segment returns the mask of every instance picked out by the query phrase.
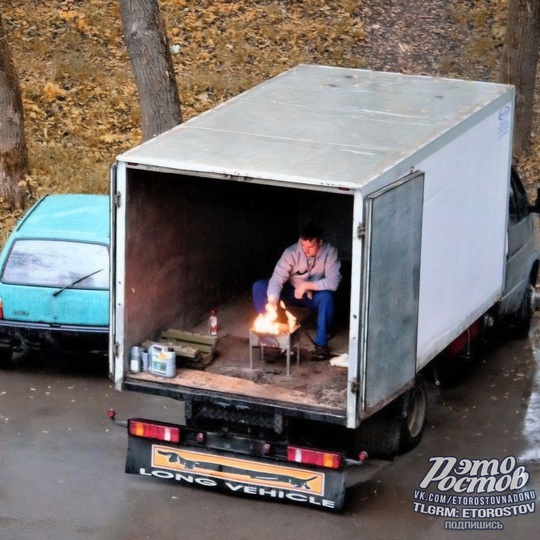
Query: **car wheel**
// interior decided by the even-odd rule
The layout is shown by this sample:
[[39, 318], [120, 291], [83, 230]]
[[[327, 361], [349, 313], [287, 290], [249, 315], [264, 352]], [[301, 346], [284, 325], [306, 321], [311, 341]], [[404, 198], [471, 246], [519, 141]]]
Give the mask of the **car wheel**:
[[11, 362], [13, 355], [13, 351], [9, 349], [0, 349], [0, 368], [4, 368], [8, 367], [11, 363]]

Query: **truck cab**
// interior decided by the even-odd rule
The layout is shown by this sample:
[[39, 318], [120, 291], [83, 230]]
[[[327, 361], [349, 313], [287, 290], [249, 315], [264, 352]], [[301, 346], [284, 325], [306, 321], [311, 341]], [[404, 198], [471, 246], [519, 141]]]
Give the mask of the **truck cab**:
[[534, 293], [538, 272], [540, 256], [540, 251], [538, 243], [537, 216], [540, 201], [536, 201], [534, 206], [530, 205], [524, 186], [515, 167], [512, 167], [510, 176], [507, 251], [505, 281], [503, 295], [498, 307], [498, 315], [506, 318], [510, 318], [516, 337], [526, 337], [529, 331], [534, 305]]

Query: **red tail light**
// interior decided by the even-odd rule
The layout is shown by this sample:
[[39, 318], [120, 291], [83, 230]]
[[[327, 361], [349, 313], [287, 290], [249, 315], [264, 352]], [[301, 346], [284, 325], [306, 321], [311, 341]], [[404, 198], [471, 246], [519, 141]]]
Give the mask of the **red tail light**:
[[341, 454], [301, 448], [290, 446], [287, 449], [287, 459], [292, 462], [307, 464], [336, 469], [341, 467], [343, 461]]
[[3, 306], [3, 302], [1, 297], [0, 300], [0, 319], [3, 319], [4, 317]]
[[129, 434], [135, 436], [141, 437], [176, 443], [180, 442], [180, 432], [179, 428], [135, 420], [129, 420]]

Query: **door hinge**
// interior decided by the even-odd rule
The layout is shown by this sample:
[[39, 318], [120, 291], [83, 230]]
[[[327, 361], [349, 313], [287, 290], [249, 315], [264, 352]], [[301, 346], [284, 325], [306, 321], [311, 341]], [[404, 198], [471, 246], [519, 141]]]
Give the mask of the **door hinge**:
[[360, 238], [365, 235], [366, 231], [366, 229], [364, 225], [362, 224], [358, 224], [357, 229], [357, 237]]
[[116, 208], [119, 208], [121, 203], [121, 194], [120, 192], [116, 192], [114, 196], [114, 204]]
[[350, 385], [350, 391], [355, 394], [357, 394], [359, 391], [359, 382], [357, 381], [352, 381]]
[[118, 356], [119, 355], [120, 345], [118, 342], [115, 342], [113, 348], [113, 352], [114, 356]]

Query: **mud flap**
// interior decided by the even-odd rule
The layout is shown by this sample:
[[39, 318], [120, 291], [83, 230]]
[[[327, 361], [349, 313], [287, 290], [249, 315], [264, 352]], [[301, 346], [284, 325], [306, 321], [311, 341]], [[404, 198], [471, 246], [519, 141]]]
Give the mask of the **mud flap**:
[[309, 505], [332, 510], [341, 510], [344, 504], [346, 480], [346, 469], [339, 470], [319, 468], [268, 459], [256, 458], [230, 453], [155, 442], [137, 437], [129, 437], [126, 465], [126, 473], [176, 481], [180, 483], [214, 489], [229, 493], [260, 497]]

